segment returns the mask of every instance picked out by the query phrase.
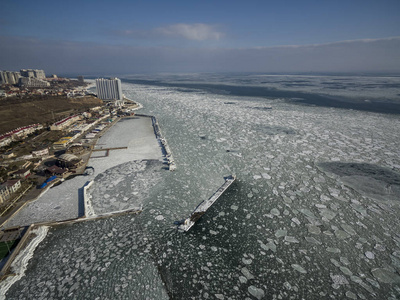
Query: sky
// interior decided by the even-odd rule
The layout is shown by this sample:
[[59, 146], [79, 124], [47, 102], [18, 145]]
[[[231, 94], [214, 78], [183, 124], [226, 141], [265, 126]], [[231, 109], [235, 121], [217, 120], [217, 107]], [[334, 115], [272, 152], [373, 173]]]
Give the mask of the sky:
[[22, 68], [44, 69], [46, 73], [65, 74], [102, 74], [106, 75], [163, 72], [261, 72], [265, 73], [286, 72], [380, 72], [400, 73], [400, 0], [338, 0], [334, 1], [312, 0], [265, 0], [227, 1], [223, 0], [181, 1], [176, 0], [116, 1], [88, 0], [50, 1], [0, 0], [0, 70], [18, 70]]

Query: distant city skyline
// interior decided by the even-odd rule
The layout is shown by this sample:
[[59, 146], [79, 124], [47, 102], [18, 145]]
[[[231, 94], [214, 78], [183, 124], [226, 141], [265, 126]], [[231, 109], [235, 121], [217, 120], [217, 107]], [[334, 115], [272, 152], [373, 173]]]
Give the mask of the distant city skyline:
[[3, 1], [0, 19], [0, 70], [16, 70], [26, 67], [45, 70], [49, 73], [98, 74], [111, 74], [165, 72], [392, 72], [400, 73], [400, 0], [361, 0], [327, 2], [306, 0], [302, 1], [204, 1], [197, 3], [185, 1], [115, 1], [111, 3], [103, 1], [70, 1], [66, 2], [42, 1], [23, 1]]

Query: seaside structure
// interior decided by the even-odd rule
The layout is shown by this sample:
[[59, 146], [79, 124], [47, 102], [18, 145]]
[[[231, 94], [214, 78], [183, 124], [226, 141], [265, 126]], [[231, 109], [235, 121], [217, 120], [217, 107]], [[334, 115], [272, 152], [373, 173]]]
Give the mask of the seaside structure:
[[211, 205], [223, 194], [236, 179], [236, 175], [228, 175], [230, 176], [224, 177], [225, 181], [223, 185], [208, 199], [204, 201], [201, 202], [192, 213], [191, 216], [184, 220], [185, 221], [178, 222], [178, 230], [183, 232], [183, 231], [187, 232], [206, 212]]
[[123, 96], [122, 92], [121, 83], [120, 79], [116, 78], [112, 78], [108, 79], [101, 78], [96, 80], [97, 97], [103, 100], [123, 100]]

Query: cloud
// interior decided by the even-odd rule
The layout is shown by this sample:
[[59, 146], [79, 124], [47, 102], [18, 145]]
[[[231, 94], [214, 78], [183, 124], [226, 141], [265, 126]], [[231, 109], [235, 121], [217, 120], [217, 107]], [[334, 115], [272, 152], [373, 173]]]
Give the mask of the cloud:
[[92, 43], [40, 40], [41, 39], [8, 37], [0, 36], [0, 69], [17, 70], [24, 68], [36, 68], [43, 69], [48, 73], [100, 74], [109, 75], [150, 72], [290, 72], [400, 72], [400, 37], [387, 38], [370, 40], [357, 40], [315, 45], [289, 46], [280, 46], [257, 48], [246, 48], [168, 47], [138, 47], [122, 45], [108, 45]]
[[200, 23], [194, 24], [186, 24], [180, 23], [182, 24], [175, 24], [164, 27], [161, 27], [154, 30], [162, 36], [171, 37], [180, 37], [191, 40], [203, 41], [204, 40], [217, 40], [221, 39], [224, 35], [223, 33], [217, 30], [216, 26], [209, 25]]
[[113, 32], [120, 36], [125, 36], [139, 38], [181, 38], [189, 40], [199, 41], [212, 40], [219, 40], [226, 35], [223, 32], [219, 30], [218, 26], [214, 25], [210, 25], [202, 23], [190, 24], [179, 23], [156, 28], [149, 30], [142, 30], [136, 29], [122, 30]]

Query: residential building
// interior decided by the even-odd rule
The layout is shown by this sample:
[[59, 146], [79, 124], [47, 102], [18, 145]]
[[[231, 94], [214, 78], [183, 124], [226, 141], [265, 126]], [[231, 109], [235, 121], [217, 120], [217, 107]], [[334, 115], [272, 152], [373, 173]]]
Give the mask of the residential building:
[[53, 149], [65, 149], [71, 142], [72, 144], [73, 138], [71, 137], [64, 137], [62, 138], [56, 142], [53, 143]]
[[65, 118], [65, 119], [62, 120], [57, 122], [50, 126], [50, 130], [62, 130], [66, 128], [72, 124], [80, 119], [80, 117], [76, 115]]
[[0, 147], [6, 146], [12, 142], [21, 139], [25, 138], [30, 134], [34, 132], [43, 128], [43, 125], [39, 124], [34, 124], [27, 126], [18, 128], [6, 133], [2, 135], [0, 135]]
[[44, 79], [46, 78], [44, 70], [32, 69], [22, 69], [21, 68], [20, 73], [22, 77], [35, 78], [40, 79]]
[[14, 193], [14, 192], [18, 191], [21, 186], [21, 180], [19, 179], [11, 179], [13, 180], [8, 180], [1, 185], [4, 189], [5, 186], [10, 192], [10, 194]]
[[44, 149], [39, 149], [32, 151], [33, 158], [34, 157], [40, 157], [49, 155], [49, 148], [42, 148]]
[[120, 79], [116, 78], [112, 78], [108, 79], [100, 78], [101, 79], [96, 79], [96, 83], [97, 95], [98, 98], [104, 100], [123, 100], [123, 96], [122, 92], [121, 83]]
[[9, 84], [13, 85], [18, 83], [19, 82], [19, 78], [21, 77], [19, 72], [7, 71], [0, 71], [0, 84]]
[[46, 79], [45, 73], [44, 70], [36, 70], [38, 69], [32, 71], [34, 71], [35, 78], [40, 79]]
[[0, 204], [1, 204], [6, 201], [9, 197], [10, 195], [10, 191], [7, 186], [0, 185]]
[[6, 84], [7, 82], [6, 75], [4, 71], [0, 71], [0, 84]]
[[50, 83], [46, 81], [40, 79], [29, 77], [21, 77], [19, 80], [19, 86], [24, 87], [36, 87], [34, 88], [40, 87], [38, 88], [49, 87], [50, 85]]
[[24, 179], [28, 178], [31, 174], [30, 170], [25, 168], [26, 169], [21, 169], [13, 173], [13, 176], [16, 178]]
[[22, 77], [34, 78], [35, 76], [34, 70], [30, 69], [22, 69], [21, 68], [20, 73]]

